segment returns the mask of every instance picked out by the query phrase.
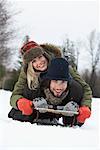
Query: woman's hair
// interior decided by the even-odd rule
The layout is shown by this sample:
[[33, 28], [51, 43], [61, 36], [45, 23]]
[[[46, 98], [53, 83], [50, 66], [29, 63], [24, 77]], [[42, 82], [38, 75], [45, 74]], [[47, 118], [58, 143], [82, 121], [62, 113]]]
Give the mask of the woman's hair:
[[38, 78], [40, 74], [39, 72], [35, 72], [32, 65], [32, 62], [28, 63], [28, 65], [27, 70], [25, 67], [26, 70], [27, 82], [29, 89], [30, 89], [33, 90], [31, 89], [35, 90], [39, 87], [39, 83]]

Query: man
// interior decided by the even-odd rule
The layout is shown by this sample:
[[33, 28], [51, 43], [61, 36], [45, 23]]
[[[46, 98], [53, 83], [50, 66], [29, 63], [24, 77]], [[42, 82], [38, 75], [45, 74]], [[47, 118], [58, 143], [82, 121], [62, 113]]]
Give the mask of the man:
[[79, 111], [79, 115], [78, 116], [70, 115], [66, 117], [63, 117], [63, 123], [66, 125], [71, 125], [69, 126], [75, 125], [79, 125], [80, 127], [83, 123], [84, 125], [85, 120], [90, 117], [91, 113], [91, 99], [87, 101], [88, 100], [83, 101], [83, 90], [80, 84], [71, 78], [70, 74], [69, 73], [69, 65], [67, 61], [65, 59], [61, 58], [56, 58], [52, 60], [50, 65], [46, 74], [41, 77], [47, 82], [47, 84], [44, 89], [44, 92], [46, 96], [46, 100], [48, 104], [51, 104], [55, 107], [59, 105], [60, 106], [64, 106], [64, 110], [77, 111], [75, 110]]

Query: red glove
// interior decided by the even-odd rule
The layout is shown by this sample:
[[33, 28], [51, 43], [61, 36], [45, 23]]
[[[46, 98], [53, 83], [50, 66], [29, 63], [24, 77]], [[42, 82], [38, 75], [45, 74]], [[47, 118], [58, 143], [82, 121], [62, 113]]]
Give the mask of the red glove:
[[79, 114], [77, 118], [77, 121], [80, 123], [84, 123], [86, 119], [90, 117], [91, 113], [91, 111], [87, 106], [83, 106], [79, 108]]
[[18, 108], [21, 112], [22, 110], [22, 114], [27, 115], [31, 115], [33, 112], [33, 107], [32, 109], [33, 104], [32, 101], [29, 100], [25, 98], [20, 98], [17, 103]]

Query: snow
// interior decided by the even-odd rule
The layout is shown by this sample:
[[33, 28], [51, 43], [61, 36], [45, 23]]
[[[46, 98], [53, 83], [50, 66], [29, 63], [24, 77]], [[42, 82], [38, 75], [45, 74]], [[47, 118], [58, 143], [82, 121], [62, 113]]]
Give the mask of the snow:
[[100, 98], [93, 98], [92, 107], [92, 114], [90, 118], [86, 120], [86, 123], [80, 128], [78, 127], [74, 128], [55, 126], [42, 126], [34, 124], [27, 123], [16, 121], [13, 120], [8, 118], [7, 115], [11, 108], [9, 101], [10, 101], [11, 92], [9, 91], [0, 90], [0, 150], [31, 150], [35, 149], [36, 150], [67, 150], [65, 149], [72, 150], [99, 150], [100, 148], [100, 144], [99, 140], [100, 140], [99, 134], [100, 112]]

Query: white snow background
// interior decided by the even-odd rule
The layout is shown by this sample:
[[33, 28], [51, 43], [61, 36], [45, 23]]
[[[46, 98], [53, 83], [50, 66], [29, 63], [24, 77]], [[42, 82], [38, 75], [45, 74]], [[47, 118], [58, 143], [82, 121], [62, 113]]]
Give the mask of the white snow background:
[[100, 132], [100, 110], [99, 112], [100, 106], [100, 98], [93, 98], [92, 105], [92, 114], [90, 118], [86, 120], [85, 124], [80, 128], [79, 127], [75, 128], [66, 127], [54, 126], [42, 126], [34, 124], [32, 124], [24, 122], [15, 121], [7, 117], [9, 111], [10, 111], [11, 108], [9, 100], [10, 101], [11, 92], [9, 91], [0, 90], [0, 150], [100, 150], [100, 136], [99, 138]]

